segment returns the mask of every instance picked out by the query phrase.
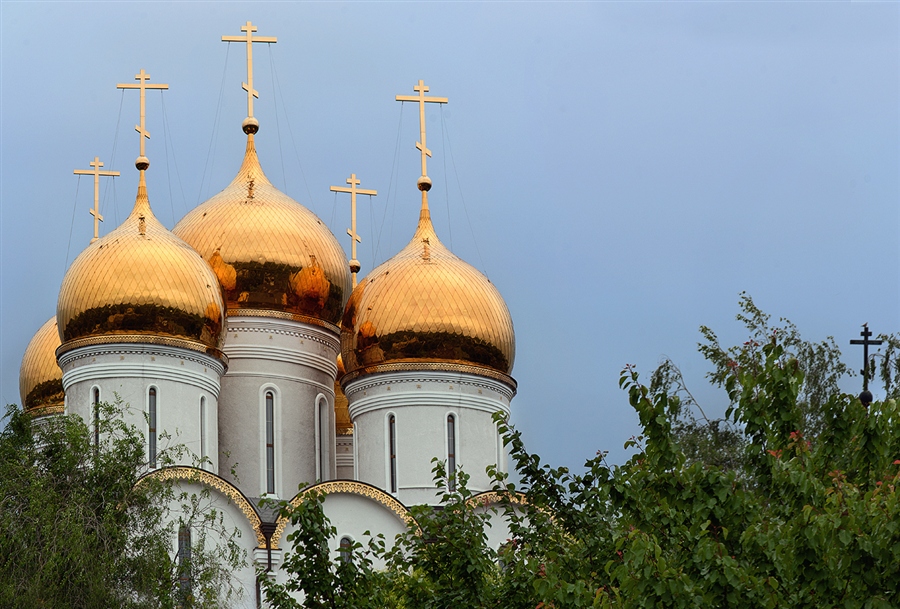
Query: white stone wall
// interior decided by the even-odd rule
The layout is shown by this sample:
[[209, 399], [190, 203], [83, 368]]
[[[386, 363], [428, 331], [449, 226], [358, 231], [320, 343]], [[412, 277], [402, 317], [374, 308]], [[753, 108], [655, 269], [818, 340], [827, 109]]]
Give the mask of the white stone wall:
[[[211, 462], [206, 468], [213, 472], [218, 470], [218, 447], [217, 410], [221, 376], [224, 371], [224, 363], [204, 353], [171, 346], [116, 343], [81, 347], [62, 354], [58, 361], [63, 371], [63, 385], [66, 395], [66, 413], [80, 415], [90, 427], [93, 422], [94, 388], [100, 388], [100, 402], [114, 403], [118, 397], [127, 408], [125, 420], [147, 435], [149, 431], [146, 416], [150, 387], [157, 391], [157, 453], [174, 444], [184, 445], [192, 454], [184, 455], [176, 464], [195, 465], [195, 457], [201, 454], [201, 435], [200, 407], [201, 397], [205, 402], [205, 438], [202, 444]], [[168, 440], [164, 439], [165, 434], [172, 437]]]
[[272, 390], [275, 400], [275, 497], [291, 498], [300, 484], [335, 478], [334, 447], [334, 382], [339, 341], [337, 334], [327, 329], [287, 319], [241, 316], [227, 318], [227, 332], [224, 350], [229, 359], [229, 369], [223, 378], [219, 409], [219, 442], [221, 475], [236, 485], [246, 496], [257, 497], [266, 495], [265, 393]]
[[[375, 498], [352, 492], [331, 492], [325, 496], [323, 507], [325, 514], [338, 533], [331, 540], [332, 556], [336, 561], [340, 556], [340, 539], [345, 536], [367, 547], [369, 537], [364, 534], [369, 531], [372, 537], [383, 534], [387, 549], [392, 548], [397, 535], [407, 530], [407, 526], [404, 520], [388, 506], [376, 499], [379, 494], [376, 489]], [[280, 540], [279, 558], [284, 552], [291, 552], [291, 544], [286, 537], [296, 529], [289, 523], [285, 528]], [[275, 570], [275, 579], [283, 584], [286, 580], [283, 572]], [[376, 560], [374, 564], [375, 568], [385, 567], [383, 560]]]
[[[238, 593], [227, 605], [230, 609], [252, 609], [256, 607], [256, 566], [264, 569], [267, 563], [265, 552], [257, 549], [257, 537], [255, 529], [240, 508], [219, 490], [199, 482], [182, 480], [175, 482], [177, 492], [167, 508], [172, 534], [172, 557], [177, 557], [178, 541], [177, 534], [180, 521], [185, 521], [187, 516], [179, 497], [181, 492], [201, 498], [201, 505], [214, 509], [222, 516], [221, 526], [223, 535], [232, 536], [244, 551], [243, 564], [238, 568], [230, 572], [231, 585]], [[225, 547], [222, 536], [217, 530], [207, 527], [206, 550], [213, 552], [224, 552]], [[195, 545], [199, 539], [200, 533], [197, 527], [192, 527], [192, 541]]]
[[351, 433], [350, 435], [340, 435], [336, 436], [336, 479], [355, 480], [354, 441], [354, 437]]
[[509, 414], [509, 405], [514, 393], [513, 388], [496, 380], [470, 373], [430, 371], [411, 372], [380, 372], [352, 380], [345, 388], [351, 418], [354, 424], [354, 439], [357, 456], [357, 479], [391, 492], [388, 419], [392, 415], [396, 417], [397, 492], [393, 494], [406, 505], [438, 502], [432, 471], [432, 458], [446, 460], [448, 455], [447, 416], [452, 413], [456, 418], [456, 462], [470, 477], [469, 488], [476, 492], [487, 490], [492, 486], [484, 469], [497, 463], [505, 470], [505, 451], [491, 415], [498, 410]]

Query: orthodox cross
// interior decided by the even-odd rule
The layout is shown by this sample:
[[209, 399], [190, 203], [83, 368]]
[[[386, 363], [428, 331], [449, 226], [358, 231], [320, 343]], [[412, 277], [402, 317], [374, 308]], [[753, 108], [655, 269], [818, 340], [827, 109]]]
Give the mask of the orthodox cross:
[[426, 97], [425, 93], [429, 91], [429, 87], [424, 85], [423, 80], [419, 80], [417, 85], [413, 88], [419, 95], [412, 96], [396, 95], [396, 101], [406, 101], [417, 102], [419, 106], [420, 140], [415, 147], [421, 151], [422, 177], [427, 177], [426, 164], [426, 157], [432, 156], [431, 151], [427, 148], [426, 143], [425, 103], [435, 103], [444, 104], [448, 103], [448, 99], [441, 97]]
[[859, 333], [863, 338], [862, 340], [856, 339], [850, 341], [850, 345], [863, 345], [864, 351], [864, 366], [861, 372], [863, 376], [864, 391], [868, 391], [868, 379], [869, 365], [868, 348], [870, 344], [876, 346], [882, 344], [883, 340], [870, 340], [872, 333], [868, 328], [867, 322], [863, 326], [863, 331]]
[[92, 170], [74, 170], [74, 174], [79, 175], [94, 175], [94, 206], [89, 212], [94, 218], [94, 234], [91, 243], [97, 241], [99, 237], [99, 222], [103, 221], [103, 217], [99, 212], [99, 180], [100, 176], [111, 176], [115, 177], [121, 174], [117, 171], [101, 171], [100, 168], [104, 164], [99, 161], [99, 157], [95, 157], [94, 161], [90, 163]]
[[149, 139], [150, 135], [145, 126], [145, 93], [147, 89], [153, 89], [168, 90], [168, 84], [150, 84], [147, 82], [151, 76], [142, 69], [134, 78], [140, 82], [136, 84], [131, 83], [117, 84], [117, 88], [122, 89], [139, 89], [140, 93], [140, 125], [135, 126], [135, 130], [140, 134], [140, 155], [136, 163], [139, 170], [146, 170], [149, 166], [149, 162], [146, 157], [145, 152], [145, 138]]
[[247, 82], [242, 84], [242, 88], [248, 92], [248, 121], [253, 119], [253, 97], [259, 98], [259, 94], [253, 87], [252, 43], [277, 43], [277, 37], [254, 37], [253, 33], [259, 29], [249, 21], [245, 25], [241, 27], [241, 31], [245, 32], [246, 36], [222, 36], [222, 41], [227, 42], [246, 42], [247, 58]]
[[377, 190], [356, 189], [360, 182], [355, 173], [351, 173], [351, 176], [345, 182], [351, 186], [349, 187], [330, 186], [330, 192], [343, 192], [350, 193], [351, 197], [351, 228], [347, 230], [348, 235], [351, 236], [351, 260], [349, 261], [352, 277], [352, 285], [354, 289], [357, 285], [357, 274], [360, 269], [359, 261], [356, 258], [357, 253], [356, 246], [361, 240], [356, 229], [356, 195], [361, 194], [373, 196], [377, 195]]

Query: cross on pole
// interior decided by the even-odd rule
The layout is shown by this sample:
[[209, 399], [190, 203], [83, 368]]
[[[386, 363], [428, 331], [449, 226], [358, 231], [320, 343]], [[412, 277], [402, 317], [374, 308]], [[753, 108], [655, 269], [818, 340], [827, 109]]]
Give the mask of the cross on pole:
[[94, 218], [94, 234], [91, 243], [97, 241], [99, 237], [99, 222], [103, 221], [103, 217], [99, 212], [99, 180], [100, 176], [110, 176], [115, 177], [121, 174], [117, 171], [101, 171], [100, 168], [104, 164], [99, 161], [99, 157], [96, 157], [90, 164], [93, 170], [74, 170], [74, 174], [79, 175], [93, 175], [94, 179], [93, 183], [94, 187], [94, 207], [88, 211]]
[[883, 340], [870, 340], [870, 338], [873, 334], [868, 328], [868, 323], [863, 323], [863, 331], [859, 333], [863, 338], [862, 340], [854, 339], [850, 341], [850, 345], [863, 345], [864, 353], [864, 366], [861, 372], [863, 376], [863, 387], [864, 391], [868, 391], [868, 378], [869, 364], [868, 349], [869, 345], [877, 346], [882, 344]]
[[360, 269], [359, 261], [356, 258], [357, 253], [356, 244], [361, 242], [361, 239], [357, 233], [356, 220], [356, 195], [361, 194], [373, 196], [377, 196], [377, 190], [357, 189], [357, 187], [360, 183], [354, 172], [346, 181], [351, 187], [330, 186], [330, 192], [343, 192], [350, 193], [351, 197], [351, 228], [347, 230], [347, 234], [351, 237], [351, 260], [349, 261], [352, 277], [352, 285], [354, 289], [357, 285], [357, 274]]
[[149, 167], [149, 160], [147, 160], [145, 153], [145, 138], [149, 139], [150, 135], [145, 126], [145, 93], [147, 89], [151, 89], [168, 90], [168, 84], [150, 84], [147, 82], [151, 76], [142, 69], [134, 78], [139, 81], [138, 84], [128, 83], [123, 83], [117, 84], [117, 88], [122, 89], [138, 89], [140, 92], [140, 124], [135, 126], [135, 130], [140, 134], [140, 152], [139, 159], [135, 162], [138, 169], [142, 171]]
[[420, 141], [416, 143], [416, 148], [422, 152], [421, 163], [422, 178], [427, 176], [426, 165], [426, 157], [432, 156], [431, 151], [426, 147], [425, 103], [435, 103], [444, 104], [448, 103], [448, 98], [438, 97], [426, 97], [425, 93], [429, 91], [429, 87], [424, 84], [423, 80], [419, 80], [417, 85], [412, 88], [419, 94], [414, 96], [396, 95], [396, 101], [406, 101], [417, 102], [419, 105]]
[[248, 115], [244, 127], [246, 133], [248, 125], [253, 125], [257, 128], [252, 131], [254, 134], [258, 129], [258, 125], [253, 116], [253, 97], [259, 98], [259, 94], [253, 87], [252, 43], [277, 43], [277, 37], [254, 37], [253, 33], [259, 29], [249, 21], [245, 25], [241, 27], [241, 31], [247, 33], [243, 36], [222, 36], [222, 41], [227, 42], [246, 42], [247, 60], [247, 82], [242, 84], [242, 88], [248, 92]]

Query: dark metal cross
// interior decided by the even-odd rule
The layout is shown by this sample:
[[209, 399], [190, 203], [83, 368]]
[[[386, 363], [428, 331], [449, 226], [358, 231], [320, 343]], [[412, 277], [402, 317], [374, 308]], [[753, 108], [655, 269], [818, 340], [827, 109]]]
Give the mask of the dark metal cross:
[[868, 391], [868, 382], [869, 362], [868, 349], [869, 345], [877, 346], [882, 344], [883, 340], [870, 340], [870, 338], [873, 334], [868, 328], [867, 323], [863, 323], [863, 331], [859, 334], [864, 338], [861, 340], [855, 339], [850, 341], [850, 345], [863, 345], [864, 351], [864, 366], [861, 372], [863, 376], [864, 391]]

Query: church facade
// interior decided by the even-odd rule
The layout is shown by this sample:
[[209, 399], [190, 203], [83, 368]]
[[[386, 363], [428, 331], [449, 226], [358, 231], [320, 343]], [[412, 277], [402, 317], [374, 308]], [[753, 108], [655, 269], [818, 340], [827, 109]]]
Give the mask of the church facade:
[[[362, 541], [367, 530], [391, 540], [411, 523], [406, 505], [438, 503], [432, 459], [446, 460], [449, 472], [461, 467], [471, 475], [470, 489], [487, 493], [491, 487], [486, 467], [506, 468], [505, 450], [492, 416], [508, 412], [517, 387], [512, 376], [516, 340], [510, 315], [501, 295], [485, 276], [443, 246], [431, 224], [424, 106], [448, 100], [429, 96], [422, 80], [414, 89], [417, 94], [396, 99], [419, 104], [421, 171], [415, 192], [421, 203], [418, 225], [407, 246], [356, 283], [359, 261], [348, 257], [330, 229], [310, 211], [274, 187], [264, 173], [254, 145], [260, 126], [253, 114], [252, 60], [248, 51], [248, 115], [241, 126], [247, 138], [243, 162], [231, 184], [191, 211], [170, 232], [156, 219], [151, 208], [144, 145], [144, 90], [152, 87], [143, 71], [136, 77], [141, 98], [139, 185], [132, 212], [115, 230], [94, 240], [70, 266], [60, 287], [57, 314], [38, 330], [24, 354], [20, 375], [22, 406], [38, 418], [63, 413], [81, 416], [89, 426], [98, 424], [96, 404], [119, 399], [130, 406], [124, 417], [145, 433], [148, 474], [174, 480], [186, 490], [206, 489], [240, 534], [249, 560], [237, 576], [246, 592], [241, 605], [256, 606], [254, 587], [259, 568], [278, 580], [290, 523], [258, 505], [262, 497], [301, 501], [311, 487], [325, 493], [325, 512], [339, 532], [332, 543], [336, 556], [345, 540]], [[178, 463], [164, 467], [158, 461], [167, 436], [189, 449]], [[248, 44], [275, 41], [252, 36], [256, 29], [248, 21], [239, 40]], [[506, 539], [505, 527], [498, 521], [488, 536], [495, 545]]]

